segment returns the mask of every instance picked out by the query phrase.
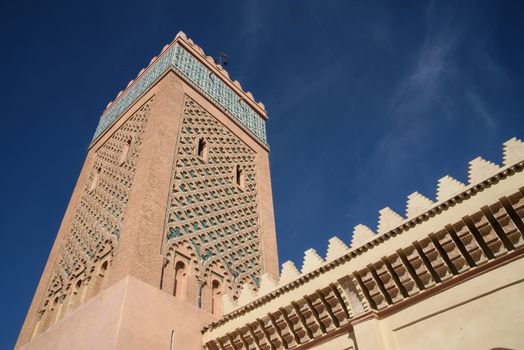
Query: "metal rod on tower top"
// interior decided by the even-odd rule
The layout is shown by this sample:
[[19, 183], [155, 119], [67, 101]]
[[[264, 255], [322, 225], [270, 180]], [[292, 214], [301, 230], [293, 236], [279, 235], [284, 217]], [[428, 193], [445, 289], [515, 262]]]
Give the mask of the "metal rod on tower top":
[[222, 65], [225, 66], [228, 64], [227, 60], [227, 56], [224, 52], [220, 51], [219, 54], [219, 58], [218, 62], [222, 67]]

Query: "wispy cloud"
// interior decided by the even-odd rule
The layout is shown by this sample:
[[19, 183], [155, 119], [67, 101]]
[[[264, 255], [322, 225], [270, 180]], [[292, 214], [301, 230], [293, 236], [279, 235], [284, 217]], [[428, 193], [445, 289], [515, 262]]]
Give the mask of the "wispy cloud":
[[476, 117], [480, 119], [485, 125], [486, 127], [491, 129], [496, 128], [497, 125], [496, 122], [488, 108], [486, 103], [476, 94], [472, 91], [468, 91], [467, 96], [470, 104], [474, 112]]
[[464, 24], [460, 25], [451, 17], [443, 19], [436, 12], [437, 1], [431, 1], [426, 10], [426, 31], [424, 40], [414, 60], [414, 64], [405, 77], [399, 84], [393, 94], [389, 105], [388, 112], [396, 114], [401, 118], [408, 118], [414, 113], [420, 113], [424, 107], [428, 107], [431, 103], [439, 103], [445, 77], [457, 74], [457, 70], [454, 66], [453, 57], [457, 44], [462, 40]]
[[[241, 14], [236, 33], [231, 39], [231, 46], [242, 45], [244, 52], [244, 57], [249, 58], [254, 60], [258, 55], [267, 24], [266, 14], [268, 10], [267, 8], [263, 8], [261, 0], [248, 0], [243, 2], [243, 5], [240, 12]], [[237, 64], [241, 64], [248, 67], [251, 62], [237, 62]]]
[[[414, 58], [412, 66], [393, 92], [387, 110], [395, 119], [398, 123], [403, 124], [407, 121], [417, 120], [420, 124], [426, 118], [435, 116], [435, 110], [440, 111], [440, 117], [457, 118], [463, 117], [464, 110], [470, 111], [468, 118], [479, 118], [487, 128], [496, 128], [496, 120], [491, 116], [486, 100], [482, 99], [473, 80], [477, 78], [464, 73], [464, 63], [461, 59], [467, 58], [471, 64], [476, 65], [485, 78], [494, 84], [507, 84], [507, 75], [503, 67], [490, 55], [487, 43], [489, 32], [482, 32], [472, 31], [475, 25], [467, 14], [469, 10], [462, 9], [456, 5], [442, 4], [434, 0], [426, 7], [426, 31], [424, 39], [419, 51]], [[463, 50], [467, 43], [468, 51]]]
[[[482, 15], [469, 16], [470, 7], [435, 1], [431, 1], [423, 13], [425, 24], [425, 30], [417, 50], [413, 55], [402, 53], [408, 61], [403, 68], [404, 72], [391, 92], [389, 99], [384, 107], [382, 121], [385, 126], [367, 160], [361, 163], [362, 175], [356, 182], [367, 183], [370, 174], [381, 174], [386, 171], [388, 175], [386, 181], [400, 177], [412, 176], [424, 177], [435, 172], [429, 164], [417, 164], [434, 145], [441, 141], [435, 136], [435, 130], [457, 129], [464, 125], [475, 125], [487, 135], [499, 128], [489, 97], [489, 87], [494, 86], [503, 86], [507, 83], [508, 75], [503, 67], [489, 52], [490, 28], [484, 25]], [[383, 198], [380, 189], [367, 188], [363, 193], [355, 193], [356, 198]]]
[[[408, 176], [409, 173], [420, 175], [425, 173], [426, 169], [414, 169], [406, 174], [406, 168], [412, 168], [417, 160], [421, 158], [430, 145], [434, 125], [444, 118], [452, 118], [460, 114], [456, 106], [457, 96], [449, 88], [449, 84], [464, 84], [461, 80], [461, 74], [457, 60], [461, 44], [465, 40], [468, 22], [448, 8], [444, 12], [437, 1], [432, 1], [425, 9], [425, 32], [414, 55], [404, 54], [409, 63], [403, 67], [404, 73], [399, 80], [383, 110], [384, 131], [382, 137], [376, 142], [375, 147], [367, 161], [362, 165], [363, 169], [362, 173], [380, 174], [386, 171], [389, 179]], [[485, 104], [476, 94], [471, 93], [469, 103], [474, 103], [486, 123], [494, 123]], [[357, 197], [383, 198], [382, 190], [366, 188], [365, 194], [356, 193]], [[364, 174], [358, 181], [364, 183], [368, 181]]]

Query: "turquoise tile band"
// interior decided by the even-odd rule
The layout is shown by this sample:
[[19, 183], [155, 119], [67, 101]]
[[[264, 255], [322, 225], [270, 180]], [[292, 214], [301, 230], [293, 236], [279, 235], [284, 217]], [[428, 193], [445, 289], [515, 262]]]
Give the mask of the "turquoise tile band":
[[95, 132], [92, 143], [151, 87], [168, 69], [173, 69], [177, 72], [189, 83], [221, 107], [231, 117], [251, 133], [258, 140], [267, 145], [265, 120], [221, 79], [179, 44], [174, 44], [154, 64], [147, 69], [141, 77], [137, 79], [129, 90], [125, 91], [121, 97], [108, 108], [102, 116]]

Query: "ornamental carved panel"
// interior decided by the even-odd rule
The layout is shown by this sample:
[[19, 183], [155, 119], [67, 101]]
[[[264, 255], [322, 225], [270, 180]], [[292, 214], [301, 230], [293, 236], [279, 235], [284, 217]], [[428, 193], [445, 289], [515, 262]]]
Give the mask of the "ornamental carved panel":
[[226, 283], [230, 290], [237, 291], [239, 286], [248, 283], [258, 286], [261, 269], [261, 256], [259, 244], [260, 228], [258, 211], [256, 153], [217, 119], [186, 95], [178, 141], [176, 147], [172, 181], [168, 201], [162, 253], [170, 261], [178, 251], [191, 255], [192, 265], [199, 277], [203, 277], [209, 273], [210, 267], [223, 273]]
[[82, 189], [69, 227], [43, 301], [39, 311], [39, 318], [46, 317], [47, 326], [55, 321], [60, 316], [55, 313], [63, 313], [61, 305], [66, 305], [70, 309], [89, 297], [98, 293], [102, 279], [105, 275], [118, 246], [120, 229], [133, 180], [142, 142], [142, 137], [150, 113], [152, 98], [138, 110], [117, 130], [109, 138], [95, 153], [92, 168]]

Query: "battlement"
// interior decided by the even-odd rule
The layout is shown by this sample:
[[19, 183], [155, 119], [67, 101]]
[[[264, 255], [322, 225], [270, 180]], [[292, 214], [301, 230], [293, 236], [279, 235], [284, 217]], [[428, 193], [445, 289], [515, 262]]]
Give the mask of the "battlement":
[[436, 197], [434, 201], [416, 191], [407, 197], [405, 216], [400, 215], [387, 206], [379, 211], [376, 233], [366, 225], [359, 224], [354, 227], [351, 243], [347, 245], [339, 237], [332, 237], [329, 242], [326, 254], [324, 258], [313, 249], [308, 249], [305, 253], [300, 271], [292, 261], [283, 262], [279, 281], [274, 280], [270, 274], [264, 274], [261, 278], [260, 287], [256, 292], [251, 285], [244, 285], [237, 301], [227, 294], [223, 296], [224, 314], [223, 322], [227, 320], [229, 315], [235, 314], [245, 308], [249, 309], [255, 306], [263, 298], [271, 298], [281, 294], [292, 283], [304, 283], [316, 277], [326, 270], [330, 264], [345, 261], [366, 251], [370, 250], [384, 242], [389, 238], [400, 234], [424, 222], [431, 220], [446, 209], [470, 198], [477, 193], [522, 169], [524, 158], [524, 142], [514, 137], [503, 144], [503, 165], [498, 165], [480, 157], [470, 160], [468, 170], [468, 184], [464, 184], [450, 176], [445, 176], [438, 180], [436, 188]]
[[148, 66], [140, 71], [135, 79], [131, 80], [123, 91], [119, 92], [114, 101], [109, 102], [101, 117], [93, 138], [92, 144], [142, 96], [153, 86], [169, 71], [173, 71], [185, 81], [199, 91], [213, 102], [259, 142], [267, 146], [265, 123], [267, 116], [264, 104], [255, 100], [251, 92], [243, 90], [241, 84], [235, 80], [231, 80], [227, 71], [211, 57], [206, 55], [203, 50], [183, 33], [179, 32], [171, 43], [164, 46], [159, 55], [152, 58]]

